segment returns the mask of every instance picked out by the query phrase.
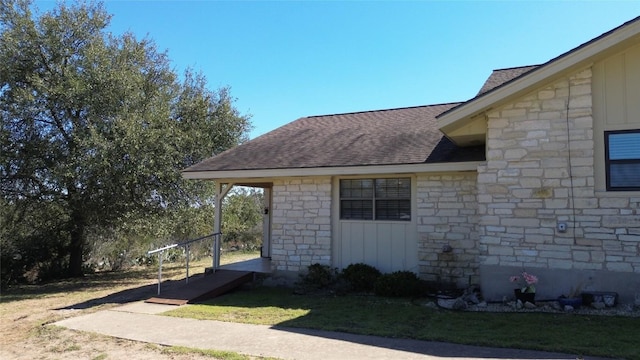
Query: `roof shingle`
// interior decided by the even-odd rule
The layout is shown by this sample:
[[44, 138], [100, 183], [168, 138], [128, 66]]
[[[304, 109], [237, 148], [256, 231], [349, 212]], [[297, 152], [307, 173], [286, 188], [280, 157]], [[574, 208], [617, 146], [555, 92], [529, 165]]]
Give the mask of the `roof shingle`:
[[[184, 172], [238, 170], [250, 170], [383, 165], [415, 164], [429, 162], [455, 161], [457, 152], [466, 152], [460, 159], [469, 159], [469, 149], [461, 149], [445, 140], [443, 134], [438, 130], [435, 117], [440, 113], [449, 109], [459, 103], [444, 104], [352, 113], [305, 117], [292, 122], [243, 144], [187, 168]], [[484, 156], [484, 150], [480, 153], [472, 154], [470, 160], [481, 160]]]
[[487, 79], [477, 95], [478, 96], [487, 92], [512, 80], [540, 66], [538, 65], [533, 65], [529, 66], [525, 66], [512, 68], [500, 69], [493, 70], [493, 71], [489, 78]]

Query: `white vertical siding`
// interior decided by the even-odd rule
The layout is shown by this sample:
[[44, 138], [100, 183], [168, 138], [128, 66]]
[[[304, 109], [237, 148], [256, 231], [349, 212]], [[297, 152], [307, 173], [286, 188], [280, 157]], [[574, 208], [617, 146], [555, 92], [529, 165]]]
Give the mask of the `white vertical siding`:
[[626, 125], [637, 126], [640, 122], [640, 85], [640, 45], [636, 45], [623, 52], [600, 61], [593, 66], [593, 82], [594, 112], [597, 122], [604, 124], [604, 130], [611, 130], [624, 129]]
[[411, 222], [396, 222], [356, 221], [350, 220], [348, 221], [340, 221], [340, 237], [336, 240], [337, 250], [340, 254], [337, 259], [336, 267], [343, 268], [355, 263], [364, 263], [374, 266], [384, 273], [402, 270], [417, 271], [417, 243], [415, 225]]
[[593, 95], [594, 166], [595, 188], [596, 192], [605, 192], [605, 186], [604, 131], [635, 129], [640, 128], [640, 45], [636, 45], [617, 54], [596, 62], [593, 66], [593, 81], [592, 85]]

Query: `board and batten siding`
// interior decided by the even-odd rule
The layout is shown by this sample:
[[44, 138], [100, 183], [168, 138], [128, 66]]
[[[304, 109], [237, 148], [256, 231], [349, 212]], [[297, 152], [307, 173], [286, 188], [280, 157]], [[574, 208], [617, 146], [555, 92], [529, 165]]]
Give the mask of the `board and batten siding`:
[[[640, 44], [629, 48], [624, 51], [599, 61], [593, 65], [593, 107], [594, 129], [595, 159], [595, 180], [596, 192], [604, 192], [606, 187], [605, 180], [604, 131], [639, 129], [640, 125]], [[612, 196], [611, 192], [602, 194], [602, 196]]]
[[339, 246], [335, 250], [340, 254], [335, 258], [340, 260], [336, 267], [344, 268], [351, 264], [364, 263], [374, 266], [383, 273], [388, 273], [401, 270], [417, 271], [417, 251], [415, 225], [411, 222], [404, 223], [400, 222], [358, 221], [350, 220], [346, 221], [339, 221], [340, 235], [337, 242]]
[[[383, 273], [390, 273], [395, 271], [406, 270], [418, 273], [418, 260], [416, 218], [416, 179], [411, 177], [412, 191], [412, 216], [411, 221], [376, 221], [340, 220], [339, 182], [341, 178], [335, 177], [333, 183], [333, 197], [334, 231], [332, 251], [333, 265], [341, 270], [351, 264], [364, 263], [375, 267]], [[407, 175], [399, 175], [396, 177], [407, 177]], [[374, 176], [366, 178], [380, 178]]]

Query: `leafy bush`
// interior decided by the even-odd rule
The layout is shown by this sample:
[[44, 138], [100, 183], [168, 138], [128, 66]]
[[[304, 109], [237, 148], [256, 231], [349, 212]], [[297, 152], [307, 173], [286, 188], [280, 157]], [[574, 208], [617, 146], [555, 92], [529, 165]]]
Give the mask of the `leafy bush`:
[[355, 264], [351, 264], [341, 271], [341, 277], [349, 283], [352, 291], [359, 292], [373, 292], [376, 280], [383, 274], [377, 269], [370, 265], [362, 263], [357, 263]]
[[325, 289], [330, 287], [337, 282], [337, 270], [327, 265], [323, 265], [316, 263], [309, 266], [306, 274], [301, 275], [301, 280], [298, 284], [298, 291], [304, 292], [311, 290]]
[[397, 271], [395, 272], [381, 275], [375, 282], [374, 289], [375, 294], [379, 296], [394, 297], [417, 297], [424, 294], [424, 289], [423, 282], [419, 279], [415, 273], [408, 271]]
[[20, 283], [36, 283], [52, 279], [65, 277], [68, 263], [67, 249], [69, 244], [67, 240], [68, 230], [65, 226], [65, 212], [54, 202], [39, 202], [23, 200], [8, 201], [0, 196], [0, 288], [5, 290], [8, 286]]

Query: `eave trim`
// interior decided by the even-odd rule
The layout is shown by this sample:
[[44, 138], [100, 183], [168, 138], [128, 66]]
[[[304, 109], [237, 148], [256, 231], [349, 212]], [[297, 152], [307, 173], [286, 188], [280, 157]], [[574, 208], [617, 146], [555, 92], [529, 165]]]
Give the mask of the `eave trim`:
[[412, 173], [447, 172], [462, 172], [477, 171], [478, 166], [484, 164], [486, 161], [475, 161], [471, 162], [444, 163], [430, 164], [418, 164], [371, 166], [337, 167], [303, 168], [275, 169], [247, 170], [200, 171], [186, 171], [182, 172], [183, 178], [188, 179], [245, 179], [258, 178], [260, 179], [271, 178], [318, 176], [364, 175], [373, 174]]

